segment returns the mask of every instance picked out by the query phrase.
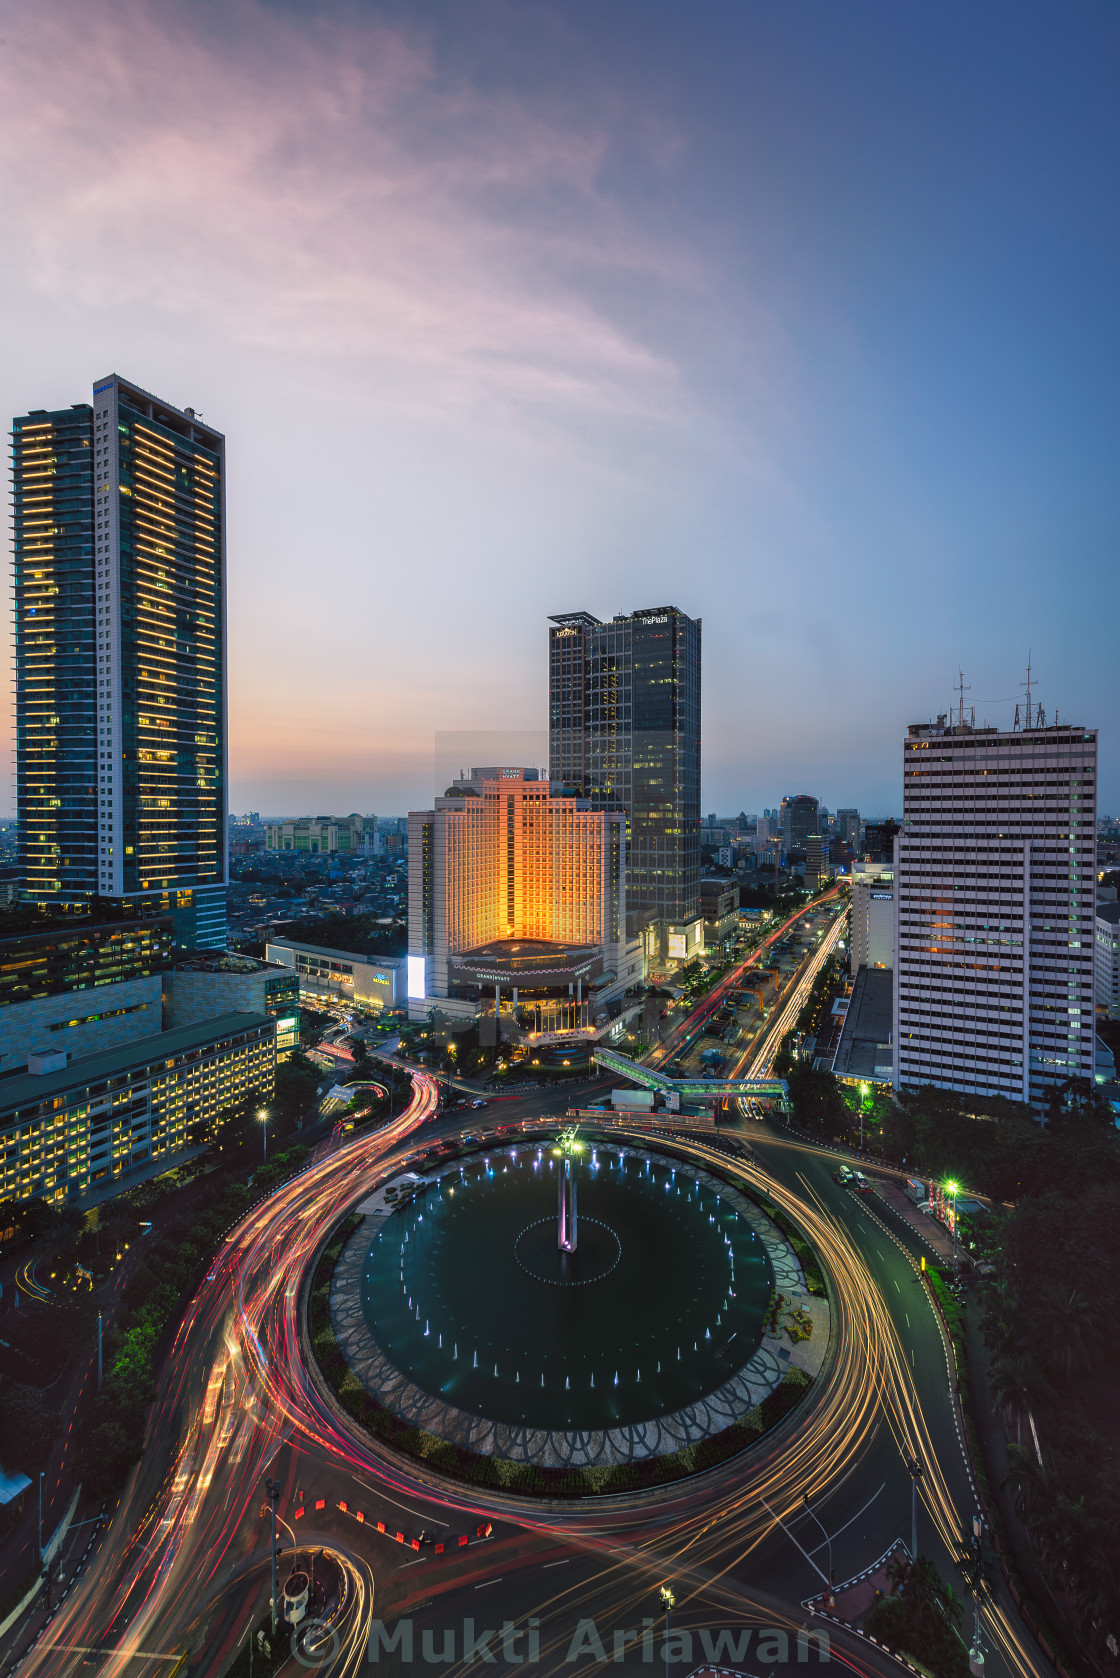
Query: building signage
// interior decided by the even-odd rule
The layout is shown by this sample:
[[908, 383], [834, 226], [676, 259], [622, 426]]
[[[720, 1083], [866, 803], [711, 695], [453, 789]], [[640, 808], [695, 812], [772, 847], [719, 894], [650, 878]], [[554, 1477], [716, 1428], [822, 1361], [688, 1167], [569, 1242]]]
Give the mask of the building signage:
[[407, 997], [412, 1000], [424, 1000], [426, 993], [426, 975], [425, 970], [426, 964], [425, 957], [409, 955], [407, 959]]
[[668, 953], [670, 958], [684, 958], [687, 952], [687, 939], [685, 934], [670, 934], [668, 938]]
[[872, 900], [881, 901], [893, 901], [893, 892], [883, 892], [872, 892], [870, 895]]

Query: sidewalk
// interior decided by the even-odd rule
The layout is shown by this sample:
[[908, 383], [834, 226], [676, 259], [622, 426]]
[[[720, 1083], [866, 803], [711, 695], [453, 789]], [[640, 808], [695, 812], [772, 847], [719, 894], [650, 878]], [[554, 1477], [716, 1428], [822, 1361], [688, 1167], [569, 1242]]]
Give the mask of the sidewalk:
[[939, 1258], [951, 1264], [953, 1256], [953, 1239], [937, 1219], [928, 1214], [920, 1213], [898, 1184], [889, 1179], [881, 1178], [877, 1182], [879, 1193], [886, 1202], [934, 1251]]

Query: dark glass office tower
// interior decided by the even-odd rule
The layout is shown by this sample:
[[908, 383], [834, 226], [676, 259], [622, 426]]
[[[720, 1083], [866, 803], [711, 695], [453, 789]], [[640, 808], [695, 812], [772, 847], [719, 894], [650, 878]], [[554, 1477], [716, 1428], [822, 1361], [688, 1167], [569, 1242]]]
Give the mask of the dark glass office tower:
[[[183, 947], [225, 947], [227, 848], [224, 438], [189, 409], [178, 410], [114, 375], [95, 384], [92, 404], [57, 414], [31, 414], [15, 421], [16, 481], [17, 709], [21, 829], [25, 838], [24, 890], [32, 899], [70, 904], [93, 895], [118, 903], [123, 913], [170, 913]], [[59, 512], [64, 482], [73, 511], [64, 524]], [[49, 612], [50, 635], [38, 626]]]
[[677, 924], [696, 920], [700, 913], [699, 892], [701, 624], [671, 606], [621, 614], [606, 624], [584, 611], [552, 617], [550, 635], [550, 775], [553, 782], [570, 786], [597, 809], [625, 810], [629, 818], [627, 865], [628, 932], [633, 935], [654, 920]]

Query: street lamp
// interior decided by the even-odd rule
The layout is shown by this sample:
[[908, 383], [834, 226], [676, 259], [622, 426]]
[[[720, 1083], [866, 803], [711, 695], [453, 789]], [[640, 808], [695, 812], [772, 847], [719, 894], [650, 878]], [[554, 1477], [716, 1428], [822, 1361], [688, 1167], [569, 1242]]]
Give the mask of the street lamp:
[[951, 1181], [946, 1184], [946, 1188], [953, 1198], [953, 1256], [954, 1272], [957, 1268], [958, 1258], [958, 1228], [957, 1201], [959, 1193], [959, 1186], [955, 1181]]
[[911, 1560], [915, 1564], [917, 1560], [917, 1522], [918, 1484], [924, 1473], [924, 1469], [916, 1456], [911, 1456], [907, 1463], [908, 1471], [912, 1480], [912, 1507]]
[[670, 1618], [671, 1611], [676, 1605], [675, 1594], [668, 1585], [664, 1585], [659, 1588], [658, 1597], [659, 1603], [665, 1614], [665, 1632], [664, 1645], [666, 1678], [669, 1678], [670, 1659], [669, 1644]]
[[984, 1582], [983, 1523], [979, 1515], [974, 1515], [972, 1523], [973, 1532], [971, 1550], [971, 1581], [974, 1599], [974, 1632], [973, 1643], [969, 1653], [970, 1678], [983, 1678], [985, 1664], [980, 1638], [980, 1600]]
[[263, 1157], [265, 1162], [267, 1162], [267, 1125], [269, 1116], [267, 1109], [263, 1108], [257, 1112], [257, 1118], [262, 1124], [263, 1150]]

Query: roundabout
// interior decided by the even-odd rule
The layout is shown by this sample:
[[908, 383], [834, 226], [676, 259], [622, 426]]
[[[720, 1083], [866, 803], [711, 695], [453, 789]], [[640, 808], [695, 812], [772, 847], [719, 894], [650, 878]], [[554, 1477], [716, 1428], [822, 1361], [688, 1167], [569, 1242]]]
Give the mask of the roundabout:
[[810, 1293], [798, 1258], [781, 1230], [747, 1194], [698, 1165], [621, 1143], [575, 1144], [576, 1155], [536, 1143], [514, 1144], [444, 1166], [390, 1210], [383, 1187], [358, 1207], [363, 1219], [338, 1256], [330, 1288], [330, 1323], [342, 1357], [372, 1402], [426, 1436], [481, 1455], [539, 1467], [614, 1465], [665, 1457], [724, 1433], [752, 1414], [796, 1369], [816, 1373], [829, 1332], [828, 1305]]

